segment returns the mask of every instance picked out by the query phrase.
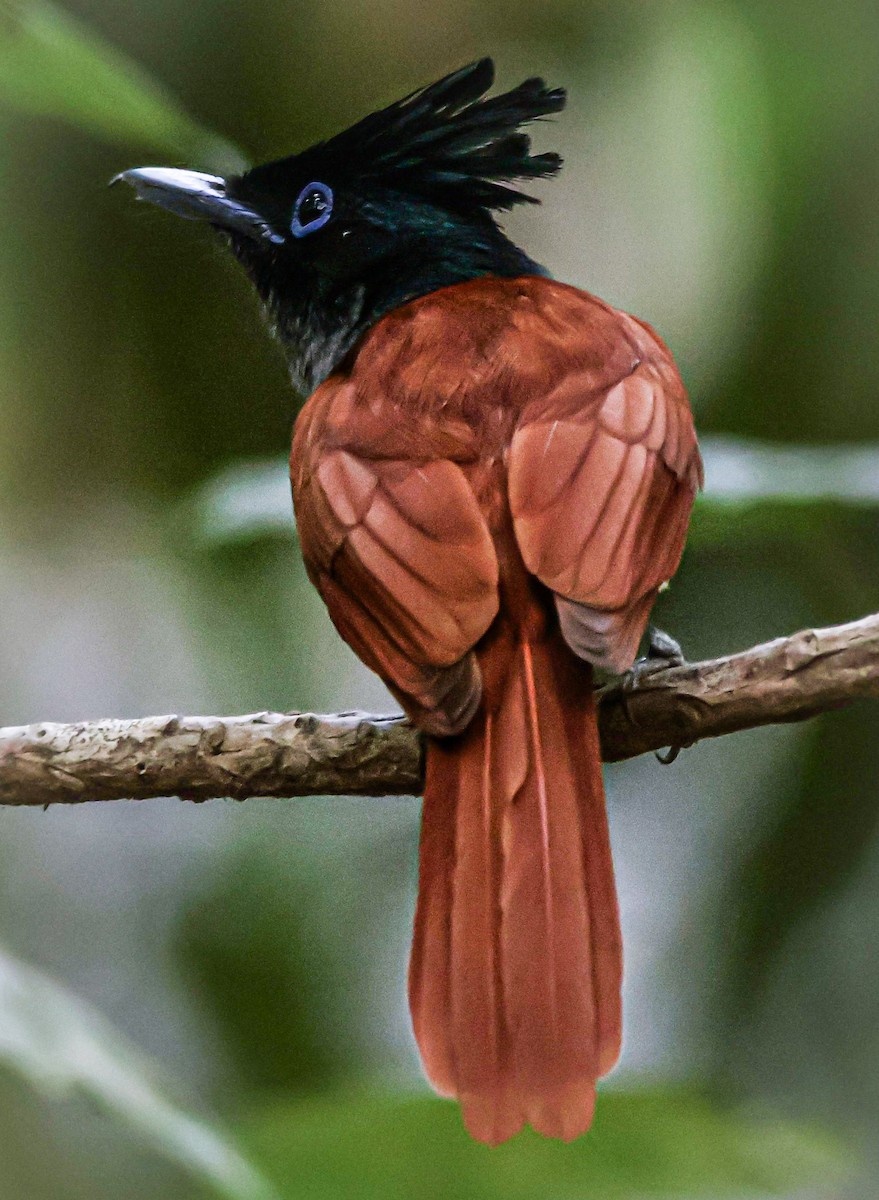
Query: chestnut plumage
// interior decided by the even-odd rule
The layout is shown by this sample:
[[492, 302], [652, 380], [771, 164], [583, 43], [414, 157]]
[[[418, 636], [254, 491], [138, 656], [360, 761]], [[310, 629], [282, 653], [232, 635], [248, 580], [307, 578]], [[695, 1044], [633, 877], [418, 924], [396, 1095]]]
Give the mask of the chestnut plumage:
[[493, 66], [484, 59], [382, 110], [324, 144], [228, 180], [149, 168], [122, 174], [143, 197], [187, 216], [201, 216], [222, 233], [253, 280], [288, 356], [293, 383], [310, 396], [296, 424], [290, 465], [304, 563], [338, 630], [428, 736], [419, 887], [409, 985], [413, 1026], [428, 1077], [441, 1093], [459, 1098], [467, 1127], [481, 1141], [498, 1144], [528, 1123], [546, 1135], [569, 1139], [587, 1130], [592, 1119], [596, 1080], [614, 1066], [620, 1050], [622, 953], [592, 688], [593, 666], [622, 672], [632, 664], [657, 591], [678, 567], [701, 466], [687, 397], [670, 353], [651, 328], [578, 289], [554, 281], [503, 234], [493, 214], [529, 199], [509, 184], [556, 172], [558, 156], [533, 153], [521, 125], [562, 109], [565, 95], [535, 79], [489, 100]]

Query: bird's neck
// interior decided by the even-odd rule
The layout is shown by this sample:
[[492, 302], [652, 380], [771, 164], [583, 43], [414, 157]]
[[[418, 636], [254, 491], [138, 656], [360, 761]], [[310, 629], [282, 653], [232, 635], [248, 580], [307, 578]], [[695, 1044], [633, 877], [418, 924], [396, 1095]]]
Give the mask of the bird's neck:
[[297, 282], [299, 286], [279, 287], [274, 280], [262, 287], [256, 279], [272, 327], [285, 350], [294, 387], [307, 397], [342, 361], [368, 329], [393, 309], [442, 288], [488, 275], [511, 277], [537, 274], [546, 275], [545, 271], [494, 227], [490, 234], [475, 236], [467, 240], [431, 248], [429, 254], [402, 253], [394, 259], [385, 259], [354, 280], [337, 280], [317, 275]]

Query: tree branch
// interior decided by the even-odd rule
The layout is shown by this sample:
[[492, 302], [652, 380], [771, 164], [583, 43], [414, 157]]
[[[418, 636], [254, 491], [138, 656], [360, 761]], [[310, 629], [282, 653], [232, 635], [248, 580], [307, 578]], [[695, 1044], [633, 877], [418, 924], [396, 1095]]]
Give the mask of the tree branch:
[[[227, 718], [170, 716], [61, 725], [48, 723], [0, 729], [0, 805], [33, 805], [176, 795], [193, 801], [216, 797], [417, 794], [422, 788], [423, 747], [419, 735], [404, 719], [349, 713], [334, 715], [261, 713]], [[604, 760], [618, 761], [670, 745], [690, 745], [699, 740], [767, 724], [802, 720], [861, 698], [879, 697], [879, 614], [846, 625], [805, 631], [720, 659], [665, 669], [644, 678], [633, 692], [610, 686], [599, 693], [599, 724]]]

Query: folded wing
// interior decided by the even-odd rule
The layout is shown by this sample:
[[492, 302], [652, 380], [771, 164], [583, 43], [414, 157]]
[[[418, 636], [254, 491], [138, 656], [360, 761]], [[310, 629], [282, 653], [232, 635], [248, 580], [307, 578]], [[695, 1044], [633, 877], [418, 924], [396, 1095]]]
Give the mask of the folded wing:
[[[498, 565], [491, 536], [461, 466], [449, 460], [422, 461], [372, 457], [349, 446], [328, 444], [328, 438], [310, 438], [308, 420], [298, 426], [292, 458], [299, 529], [306, 566], [342, 636], [366, 664], [382, 676], [420, 727], [434, 734], [448, 734], [463, 728], [474, 714], [481, 692], [479, 670], [471, 649], [490, 625], [498, 609]], [[323, 412], [320, 429], [335, 428]]]
[[556, 594], [556, 603], [565, 640], [581, 657], [608, 670], [622, 671], [631, 666], [658, 588], [674, 574], [680, 560], [694, 496], [702, 482], [701, 464], [686, 393], [669, 359], [636, 362], [629, 374], [597, 393], [575, 369], [546, 397], [526, 410], [511, 443], [509, 472], [510, 501], [518, 542], [527, 568]]

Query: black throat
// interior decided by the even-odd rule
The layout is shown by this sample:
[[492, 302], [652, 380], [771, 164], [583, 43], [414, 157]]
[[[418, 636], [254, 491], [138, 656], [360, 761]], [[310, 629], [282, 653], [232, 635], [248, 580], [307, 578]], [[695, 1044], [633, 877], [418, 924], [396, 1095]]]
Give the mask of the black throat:
[[288, 257], [282, 247], [269, 252], [246, 237], [231, 235], [232, 249], [258, 290], [272, 331], [285, 349], [292, 384], [303, 396], [309, 396], [343, 360], [366, 331], [387, 313], [415, 299], [454, 284], [489, 275], [512, 277], [548, 273], [519, 249], [491, 222], [462, 222], [454, 237], [430, 238], [407, 239], [391, 254], [386, 254], [349, 276], [321, 269], [313, 263]]

